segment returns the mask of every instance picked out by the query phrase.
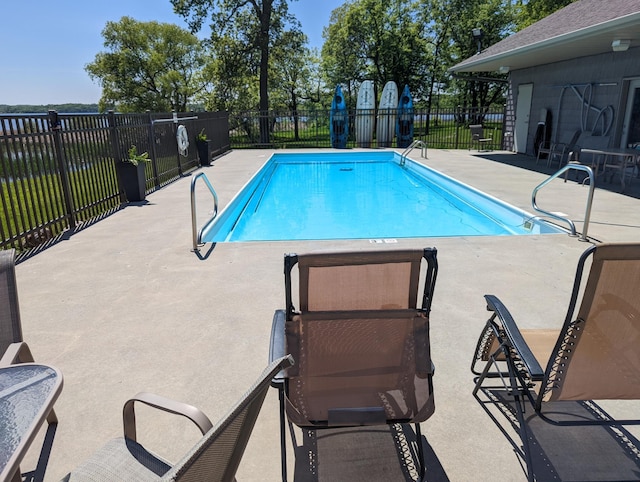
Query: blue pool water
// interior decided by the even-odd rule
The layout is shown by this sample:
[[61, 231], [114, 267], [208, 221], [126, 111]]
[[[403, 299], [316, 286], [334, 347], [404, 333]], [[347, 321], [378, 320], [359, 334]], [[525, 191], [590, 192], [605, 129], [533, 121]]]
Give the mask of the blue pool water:
[[278, 153], [273, 155], [218, 217], [215, 221], [204, 229], [203, 242], [342, 239], [391, 239], [413, 237], [492, 236], [565, 233], [554, 226], [534, 218], [529, 214], [409, 159], [402, 167], [398, 153], [388, 152], [310, 153], [300, 154]]

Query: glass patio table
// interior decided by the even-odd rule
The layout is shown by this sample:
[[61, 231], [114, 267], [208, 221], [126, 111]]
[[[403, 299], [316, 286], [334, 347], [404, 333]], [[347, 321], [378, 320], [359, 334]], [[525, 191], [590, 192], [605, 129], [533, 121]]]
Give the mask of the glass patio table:
[[62, 390], [63, 380], [62, 374], [56, 369], [50, 366], [32, 363], [26, 363], [0, 367], [0, 480], [20, 480], [20, 463], [27, 452], [40, 427], [46, 419], [49, 424], [57, 424], [57, 419], [52, 407]]
[[[603, 174], [608, 170], [619, 170], [620, 174], [621, 192], [624, 192], [626, 185], [625, 180], [627, 167], [638, 168], [640, 165], [640, 150], [632, 148], [607, 148], [601, 149], [581, 148], [581, 154], [588, 154], [592, 156], [591, 167], [595, 169], [596, 176], [599, 172]], [[611, 176], [613, 179], [613, 172]]]

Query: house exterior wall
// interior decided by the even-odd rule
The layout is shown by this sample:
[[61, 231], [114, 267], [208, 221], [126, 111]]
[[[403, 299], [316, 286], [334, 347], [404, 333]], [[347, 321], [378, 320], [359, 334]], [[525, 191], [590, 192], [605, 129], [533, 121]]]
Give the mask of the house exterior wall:
[[[533, 83], [533, 93], [526, 154], [535, 155], [534, 142], [541, 109], [551, 110], [552, 116], [551, 140], [555, 142], [568, 142], [576, 130], [592, 131], [594, 135], [609, 135], [608, 146], [619, 146], [629, 81], [640, 77], [640, 48], [632, 48], [625, 52], [613, 52], [535, 67], [511, 71], [507, 106], [513, 104], [513, 109], [508, 109], [508, 113], [516, 113], [518, 84]], [[511, 126], [515, 126], [515, 118], [507, 118], [506, 123]]]

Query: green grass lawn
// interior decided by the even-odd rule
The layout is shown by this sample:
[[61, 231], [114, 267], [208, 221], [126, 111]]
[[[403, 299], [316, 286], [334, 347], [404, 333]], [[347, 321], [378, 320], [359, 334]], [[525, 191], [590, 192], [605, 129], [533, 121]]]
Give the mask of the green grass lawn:
[[[0, 224], [4, 240], [36, 228], [47, 226], [52, 236], [58, 234], [67, 227], [64, 219], [67, 214], [61, 179], [58, 174], [46, 174], [44, 175], [30, 175], [17, 180], [2, 183], [0, 190]], [[105, 169], [105, 165], [95, 165], [69, 174], [69, 182], [77, 221], [82, 222], [90, 219], [103, 209], [96, 208], [97, 204], [106, 203], [115, 205], [119, 204], [119, 199], [114, 199], [114, 193], [118, 192], [115, 169]]]
[[[427, 142], [429, 148], [452, 149], [466, 149], [471, 147], [471, 135], [468, 126], [457, 124], [454, 120], [446, 121], [441, 121], [433, 119], [430, 124], [428, 134], [426, 132], [426, 125], [418, 122], [414, 123], [414, 139], [419, 139]], [[311, 123], [307, 125], [300, 123], [297, 140], [292, 124], [279, 125], [270, 135], [270, 145], [275, 148], [284, 148], [331, 147], [328, 118], [326, 123]], [[230, 133], [231, 148], [253, 148], [257, 147], [257, 141], [251, 139], [240, 127]], [[501, 144], [502, 134], [502, 122], [486, 122], [484, 126], [485, 135], [494, 140], [494, 148]], [[355, 147], [356, 143], [355, 134], [352, 126], [349, 137], [348, 147]]]

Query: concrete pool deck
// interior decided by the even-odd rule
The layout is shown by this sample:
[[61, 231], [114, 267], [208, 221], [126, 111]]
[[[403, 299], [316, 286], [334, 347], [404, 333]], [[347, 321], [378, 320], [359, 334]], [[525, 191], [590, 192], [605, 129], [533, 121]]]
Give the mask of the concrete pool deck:
[[[215, 422], [240, 397], [266, 364], [273, 311], [284, 306], [283, 253], [319, 250], [360, 250], [434, 246], [438, 248], [439, 271], [431, 317], [431, 348], [436, 370], [434, 381], [436, 412], [421, 428], [428, 445], [427, 480], [496, 480], [526, 480], [513, 446], [470, 393], [474, 385], [469, 368], [478, 335], [487, 317], [483, 294], [496, 294], [502, 299], [522, 327], [559, 327], [564, 318], [579, 255], [591, 244], [566, 235], [400, 239], [394, 244], [372, 244], [367, 240], [224, 243], [204, 246], [199, 257], [191, 251], [189, 176], [148, 195], [146, 203], [129, 206], [67, 237], [18, 264], [17, 272], [23, 331], [36, 361], [57, 366], [65, 376], [64, 389], [55, 407], [60, 421], [52, 447], [45, 480], [58, 480], [108, 440], [122, 433], [122, 404], [138, 391], [149, 391], [196, 405]], [[428, 159], [419, 159], [418, 149], [410, 157], [531, 213], [531, 191], [551, 173], [535, 163], [535, 159], [506, 152], [428, 151]], [[633, 179], [625, 195], [617, 193], [618, 183], [596, 189], [588, 236], [600, 242], [640, 241], [640, 179]], [[277, 481], [280, 477], [277, 395], [274, 389], [268, 395], [237, 475], [238, 481]], [[138, 416], [139, 440], [155, 452], [175, 461], [198, 437], [197, 429], [182, 419], [141, 409]], [[222, 209], [273, 151], [232, 151], [203, 169], [216, 189]], [[588, 187], [556, 179], [538, 194], [539, 206], [570, 215], [581, 232]], [[614, 416], [637, 417], [639, 402], [606, 405]], [[200, 221], [212, 210], [210, 200], [201, 182], [197, 190]], [[21, 467], [24, 473], [36, 467], [38, 439]], [[383, 472], [372, 463], [361, 480], [373, 480]], [[289, 440], [289, 474], [293, 481], [293, 451]], [[375, 460], [375, 449], [365, 455]]]

